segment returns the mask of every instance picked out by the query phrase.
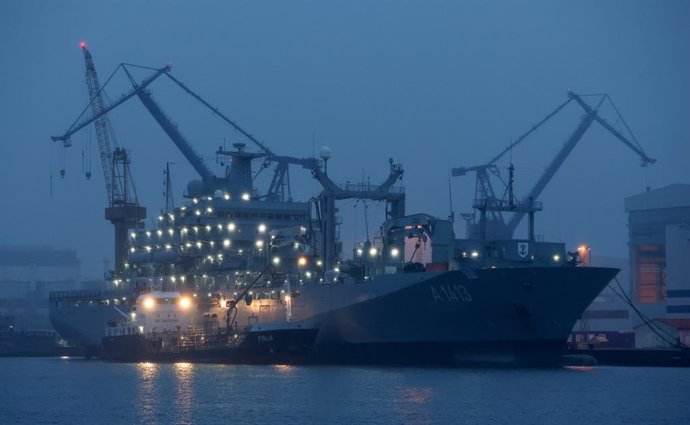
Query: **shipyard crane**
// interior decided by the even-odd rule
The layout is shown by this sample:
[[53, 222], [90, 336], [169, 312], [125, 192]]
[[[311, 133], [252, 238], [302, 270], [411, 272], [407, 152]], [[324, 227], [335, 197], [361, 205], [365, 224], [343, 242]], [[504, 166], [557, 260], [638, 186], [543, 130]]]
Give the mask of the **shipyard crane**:
[[[116, 146], [114, 151], [111, 146], [109, 128], [105, 113], [102, 91], [91, 53], [88, 49], [85, 42], [81, 42], [80, 46], [84, 56], [86, 68], [86, 80], [90, 102], [82, 113], [91, 108], [92, 114], [100, 156], [106, 189], [108, 205], [105, 210], [105, 218], [114, 225], [115, 235], [115, 272], [122, 272], [126, 253], [127, 236], [129, 230], [140, 226], [146, 217], [146, 209], [139, 205], [137, 196], [130, 170], [130, 162], [126, 150]], [[61, 140], [66, 148], [71, 145], [69, 136], [83, 127], [82, 126], [63, 137], [53, 137], [53, 141]]]
[[[510, 238], [526, 214], [530, 215], [529, 236], [530, 240], [534, 238], [533, 219], [533, 213], [541, 209], [541, 205], [537, 200], [541, 194], [575, 146], [594, 122], [598, 123], [612, 134], [640, 157], [642, 167], [653, 164], [656, 160], [647, 156], [618, 111], [608, 95], [602, 94], [595, 108], [591, 106], [579, 95], [568, 90], [568, 99], [485, 164], [473, 167], [461, 167], [452, 169], [452, 176], [461, 176], [475, 171], [476, 179], [474, 208], [480, 211], [481, 216], [480, 221], [481, 239], [486, 238], [487, 221], [492, 222], [494, 237], [503, 238]], [[509, 200], [497, 198], [491, 183], [489, 173], [493, 174], [500, 179], [500, 174], [496, 162], [574, 100], [585, 112], [580, 122], [571, 135], [537, 181], [523, 201], [517, 201], [512, 195], [512, 169], [510, 183], [506, 185], [509, 192]], [[631, 136], [631, 141], [600, 116], [598, 112], [603, 103], [608, 100]], [[502, 216], [502, 212], [513, 212], [511, 219], [506, 223]]]
[[[287, 187], [287, 194], [290, 198], [288, 165], [299, 165], [306, 169], [311, 170], [318, 166], [318, 161], [313, 158], [299, 158], [277, 155], [252, 135], [171, 74], [171, 65], [157, 69], [122, 63], [118, 67], [125, 72], [133, 88], [119, 97], [115, 102], [79, 122], [81, 115], [63, 136], [54, 136], [52, 140], [61, 140], [67, 146], [72, 135], [78, 131], [106, 114], [136, 95], [156, 121], [185, 157], [202, 179], [205, 192], [211, 193], [218, 189], [227, 190], [227, 178], [218, 178], [206, 165], [177, 127], [157, 103], [148, 89], [149, 85], [163, 75], [167, 77], [187, 93], [257, 146], [261, 152], [260, 156], [265, 157], [264, 169], [271, 163], [276, 163], [273, 178], [265, 195], [258, 197], [270, 201], [285, 200], [285, 187]], [[154, 71], [149, 77], [138, 83], [129, 71], [129, 67], [134, 67], [148, 69]], [[220, 148], [216, 151], [216, 155], [229, 155], [227, 151]]]

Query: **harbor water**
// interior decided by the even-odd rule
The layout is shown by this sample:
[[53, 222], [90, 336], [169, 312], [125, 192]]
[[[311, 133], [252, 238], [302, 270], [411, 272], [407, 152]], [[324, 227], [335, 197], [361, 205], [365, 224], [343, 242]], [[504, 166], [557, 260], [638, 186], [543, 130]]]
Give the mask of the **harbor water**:
[[7, 424], [307, 424], [587, 424], [677, 424], [690, 422], [690, 369], [664, 368], [585, 367], [543, 370], [460, 369], [306, 366], [251, 366], [178, 363], [174, 364], [133, 363], [123, 364], [77, 359], [53, 358], [0, 358], [0, 423]]

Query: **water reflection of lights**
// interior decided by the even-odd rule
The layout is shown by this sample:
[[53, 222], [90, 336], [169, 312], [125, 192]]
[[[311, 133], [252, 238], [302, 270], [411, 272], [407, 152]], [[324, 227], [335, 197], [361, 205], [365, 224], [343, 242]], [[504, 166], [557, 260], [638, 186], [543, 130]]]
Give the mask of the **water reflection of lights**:
[[276, 372], [284, 374], [287, 374], [292, 372], [296, 369], [295, 368], [294, 366], [285, 364], [286, 365], [274, 365], [273, 368]]
[[590, 372], [594, 370], [595, 369], [591, 366], [566, 366], [563, 368], [570, 370], [582, 372]]
[[175, 373], [178, 378], [181, 374], [185, 375], [190, 373], [193, 368], [193, 363], [187, 362], [179, 362], [174, 364]]
[[154, 378], [157, 374], [159, 367], [157, 364], [149, 362], [142, 362], [137, 364], [137, 368], [141, 379], [146, 380], [150, 380]]
[[156, 383], [159, 372], [159, 365], [149, 362], [141, 362], [136, 365], [137, 371], [139, 378], [139, 394], [137, 398], [138, 403], [139, 417], [142, 423], [150, 423], [156, 419], [157, 402], [159, 398], [156, 389]]
[[411, 404], [423, 404], [427, 403], [430, 399], [432, 395], [432, 388], [428, 387], [420, 387], [414, 388], [404, 388], [400, 389], [402, 401]]
[[395, 413], [401, 417], [403, 423], [422, 425], [432, 424], [438, 422], [435, 420], [437, 413], [431, 407], [430, 402], [433, 395], [433, 389], [430, 387], [403, 387], [398, 389], [397, 395], [395, 398]]
[[176, 379], [176, 391], [175, 404], [177, 411], [176, 418], [181, 423], [192, 423], [192, 409], [194, 394], [192, 386], [194, 369], [194, 364], [187, 362], [178, 362], [173, 365], [173, 372]]

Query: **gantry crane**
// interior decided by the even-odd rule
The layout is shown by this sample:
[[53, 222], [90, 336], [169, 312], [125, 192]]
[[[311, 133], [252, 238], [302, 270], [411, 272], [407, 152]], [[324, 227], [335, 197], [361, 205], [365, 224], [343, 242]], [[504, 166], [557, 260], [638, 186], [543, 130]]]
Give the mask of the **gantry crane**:
[[[452, 168], [452, 176], [461, 176], [471, 172], [476, 172], [476, 179], [474, 208], [480, 211], [480, 239], [487, 238], [487, 227], [491, 228], [491, 237], [496, 239], [511, 238], [526, 213], [530, 215], [529, 234], [530, 239], [534, 238], [533, 213], [541, 209], [538, 198], [575, 146], [595, 121], [601, 125], [640, 157], [642, 167], [653, 164], [657, 161], [646, 155], [608, 95], [599, 95], [600, 98], [595, 107], [591, 106], [575, 93], [568, 91], [568, 99], [488, 162], [480, 166]], [[559, 112], [573, 100], [586, 112], [579, 124], [524, 199], [516, 200], [512, 193], [512, 168], [511, 172], [511, 181], [506, 185], [509, 197], [498, 198], [491, 184], [489, 172], [500, 179], [500, 173], [496, 163], [501, 158]], [[626, 137], [597, 113], [605, 100], [609, 101], [630, 134], [631, 140]], [[502, 212], [513, 212], [510, 219], [506, 224]], [[468, 235], [471, 239], [477, 235]]]
[[[81, 42], [80, 46], [84, 55], [86, 70], [86, 80], [90, 102], [82, 114], [90, 107], [96, 131], [96, 135], [104, 178], [108, 205], [105, 210], [105, 218], [114, 225], [115, 235], [114, 248], [116, 273], [123, 270], [126, 253], [128, 230], [142, 226], [142, 222], [146, 217], [146, 209], [139, 205], [137, 196], [130, 170], [130, 162], [126, 150], [116, 146], [114, 151], [111, 146], [109, 126], [104, 111], [104, 105], [102, 97], [102, 91], [91, 53], [88, 49], [85, 42]], [[73, 131], [68, 130], [68, 137], [52, 137], [53, 141], [61, 140], [66, 148], [71, 145], [69, 136], [83, 127], [82, 126]]]

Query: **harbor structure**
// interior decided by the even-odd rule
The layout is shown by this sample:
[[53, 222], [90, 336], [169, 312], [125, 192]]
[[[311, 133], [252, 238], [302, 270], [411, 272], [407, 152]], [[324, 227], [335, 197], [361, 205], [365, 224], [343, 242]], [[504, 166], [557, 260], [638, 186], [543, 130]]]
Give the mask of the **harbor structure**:
[[593, 265], [617, 268], [621, 270], [614, 281], [610, 282], [586, 309], [575, 325], [568, 341], [573, 346], [587, 346], [613, 348], [633, 348], [635, 344], [635, 338], [632, 319], [635, 314], [622, 293], [627, 289], [618, 287], [618, 281], [622, 285], [629, 281], [628, 275], [629, 271], [629, 263], [627, 258], [622, 258], [603, 256], [592, 256], [591, 251], [587, 250], [587, 257], [585, 257], [585, 266]]
[[690, 345], [690, 319], [678, 319], [662, 318], [653, 320], [650, 325], [646, 323], [641, 323], [635, 327], [635, 348], [646, 349], [654, 348], [659, 349], [675, 348], [677, 341], [686, 347]]
[[690, 253], [690, 184], [677, 183], [625, 198], [625, 210], [628, 214], [630, 270], [630, 291], [634, 302], [643, 313], [652, 318], [690, 318], [690, 262], [687, 261]]
[[80, 287], [80, 261], [75, 250], [54, 248], [47, 246], [6, 246], [0, 246], [0, 315], [13, 316], [13, 326], [17, 328], [47, 330], [52, 329], [48, 316], [48, 295], [50, 291], [72, 290]]

